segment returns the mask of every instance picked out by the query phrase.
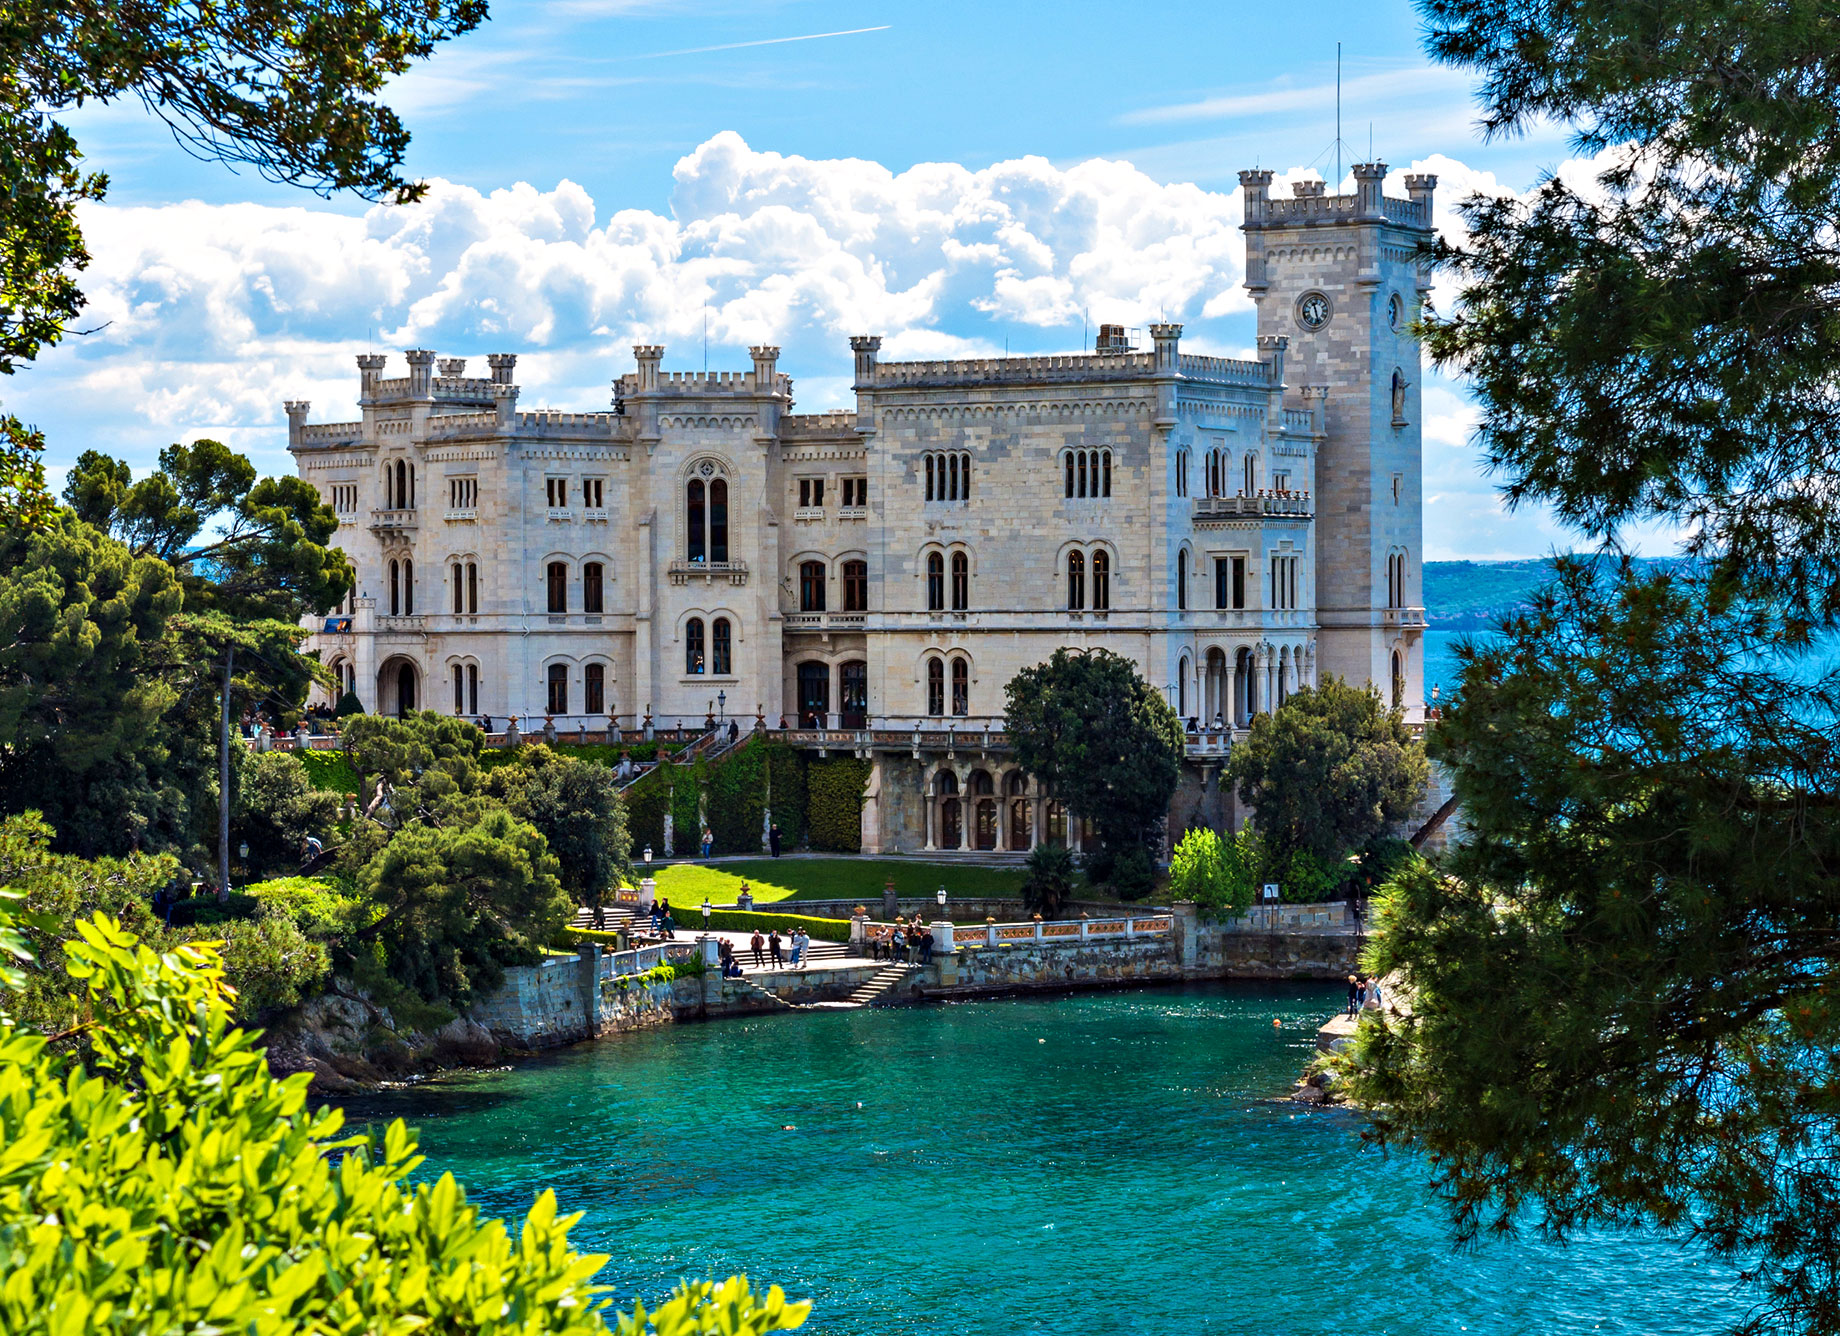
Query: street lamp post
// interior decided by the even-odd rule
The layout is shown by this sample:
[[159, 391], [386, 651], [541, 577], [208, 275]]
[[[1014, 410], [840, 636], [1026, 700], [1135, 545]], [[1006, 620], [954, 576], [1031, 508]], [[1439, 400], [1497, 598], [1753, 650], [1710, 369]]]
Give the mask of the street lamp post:
[[652, 847], [648, 844], [643, 851], [643, 860], [645, 864], [650, 865], [653, 860], [653, 852]]
[[706, 936], [709, 931], [709, 925], [712, 909], [710, 902], [706, 896], [701, 905], [701, 909], [704, 922], [704, 930]]
[[247, 886], [247, 881], [249, 848], [246, 841], [239, 843], [238, 850], [239, 858], [243, 866], [244, 882]]
[[942, 916], [947, 902], [947, 892], [945, 887], [942, 883], [938, 888], [936, 895], [937, 902]]
[[717, 699], [718, 711], [718, 719], [719, 723], [725, 723], [725, 708], [726, 696], [725, 691], [719, 691]]

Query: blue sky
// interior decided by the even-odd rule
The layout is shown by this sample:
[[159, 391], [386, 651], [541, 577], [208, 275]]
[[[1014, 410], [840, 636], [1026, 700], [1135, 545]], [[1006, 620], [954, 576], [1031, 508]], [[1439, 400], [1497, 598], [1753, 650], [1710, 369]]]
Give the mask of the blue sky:
[[[1482, 145], [1466, 80], [1423, 59], [1416, 14], [1404, 3], [1257, 5], [699, 3], [564, 0], [498, 5], [492, 20], [398, 83], [390, 98], [414, 132], [409, 170], [436, 183], [430, 202], [407, 211], [322, 199], [188, 159], [136, 104], [87, 109], [70, 119], [91, 161], [113, 178], [108, 202], [88, 211], [92, 335], [71, 340], [4, 388], [6, 406], [48, 431], [54, 477], [84, 448], [100, 447], [146, 468], [165, 441], [211, 435], [249, 451], [267, 471], [285, 470], [283, 399], [311, 398], [314, 421], [352, 415], [357, 351], [428, 345], [453, 356], [518, 351], [526, 405], [597, 408], [638, 341], [666, 342], [668, 368], [701, 366], [706, 311], [712, 367], [745, 367], [748, 342], [779, 341], [803, 411], [844, 402], [850, 332], [882, 332], [893, 356], [1068, 349], [1080, 345], [1082, 321], [1183, 319], [1187, 347], [1235, 354], [1251, 344], [1251, 307], [1241, 291], [1236, 172], [1250, 165], [1334, 175], [1336, 41], [1343, 42], [1343, 165], [1372, 151], [1398, 170], [1439, 170], [1444, 201], [1469, 188], [1522, 190], [1569, 159], [1559, 134]], [[1427, 556], [1530, 556], [1569, 542], [1543, 514], [1503, 515], [1466, 439], [1473, 413], [1456, 384], [1427, 379]]]

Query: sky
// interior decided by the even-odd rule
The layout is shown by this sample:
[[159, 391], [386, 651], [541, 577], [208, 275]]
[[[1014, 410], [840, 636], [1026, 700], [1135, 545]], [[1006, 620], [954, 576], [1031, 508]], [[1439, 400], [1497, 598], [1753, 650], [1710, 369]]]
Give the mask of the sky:
[[[406, 171], [432, 184], [426, 202], [404, 208], [315, 195], [189, 158], [138, 102], [87, 107], [65, 119], [111, 190], [81, 214], [91, 253], [82, 330], [0, 388], [0, 405], [46, 431], [53, 485], [82, 449], [99, 448], [146, 470], [166, 442], [214, 436], [250, 454], [264, 472], [288, 472], [283, 401], [310, 400], [312, 422], [355, 418], [357, 353], [422, 347], [453, 357], [518, 352], [522, 407], [603, 408], [636, 343], [664, 343], [668, 369], [747, 369], [749, 344], [779, 343], [801, 413], [847, 403], [851, 333], [882, 333], [884, 358], [1074, 351], [1097, 323], [1184, 322], [1184, 350], [1251, 356], [1254, 310], [1244, 291], [1237, 171], [1264, 165], [1287, 179], [1336, 175], [1337, 42], [1341, 43], [1342, 170], [1371, 154], [1390, 164], [1389, 194], [1408, 170], [1439, 173], [1439, 225], [1456, 230], [1455, 199], [1472, 191], [1527, 191], [1548, 171], [1584, 171], [1557, 129], [1484, 144], [1468, 77], [1427, 62], [1414, 9], [1402, 2], [1162, 5], [776, 0], [500, 0], [488, 22], [397, 81], [386, 97], [414, 134]], [[1538, 509], [1506, 513], [1468, 438], [1476, 415], [1460, 384], [1426, 369], [1426, 559], [1525, 557], [1573, 546], [1576, 540]]]

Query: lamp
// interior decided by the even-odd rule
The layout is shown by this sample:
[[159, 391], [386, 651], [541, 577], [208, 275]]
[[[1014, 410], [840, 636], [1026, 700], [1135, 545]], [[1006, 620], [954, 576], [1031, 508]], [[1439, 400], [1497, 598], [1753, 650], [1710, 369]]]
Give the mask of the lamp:
[[701, 909], [704, 921], [704, 925], [705, 933], [707, 933], [712, 909], [710, 902], [706, 896], [701, 905]]
[[942, 883], [938, 889], [936, 895], [937, 902], [942, 910], [947, 903], [947, 891]]
[[719, 691], [717, 699], [718, 711], [718, 720], [725, 723], [725, 708], [726, 696], [725, 691]]
[[649, 844], [644, 848], [643, 855], [643, 860], [648, 865], [653, 861], [653, 850]]
[[239, 842], [238, 850], [239, 858], [246, 861], [250, 852], [246, 842]]

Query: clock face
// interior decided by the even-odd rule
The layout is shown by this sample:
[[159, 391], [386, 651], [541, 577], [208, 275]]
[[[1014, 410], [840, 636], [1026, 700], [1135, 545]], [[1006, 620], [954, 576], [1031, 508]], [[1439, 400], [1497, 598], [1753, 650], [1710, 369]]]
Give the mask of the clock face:
[[1308, 330], [1313, 331], [1321, 329], [1330, 320], [1331, 308], [1328, 298], [1320, 292], [1309, 292], [1299, 299], [1296, 310], [1298, 323]]

